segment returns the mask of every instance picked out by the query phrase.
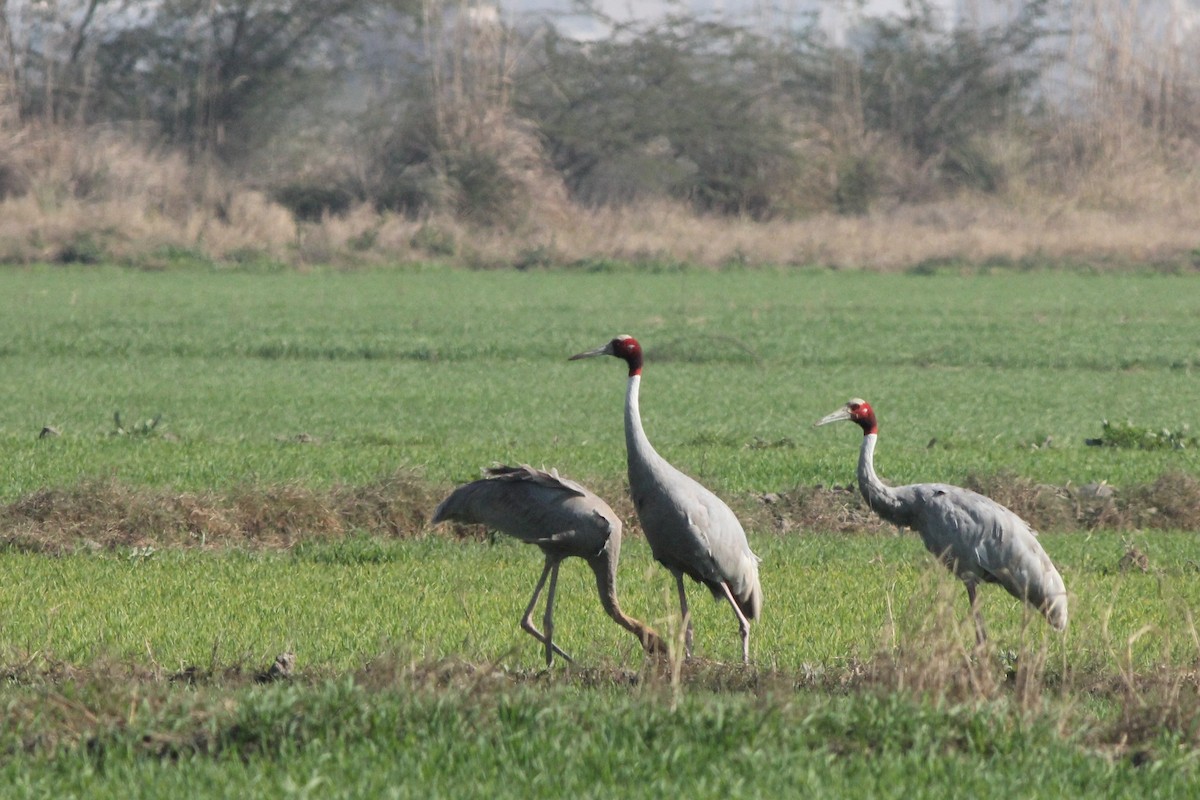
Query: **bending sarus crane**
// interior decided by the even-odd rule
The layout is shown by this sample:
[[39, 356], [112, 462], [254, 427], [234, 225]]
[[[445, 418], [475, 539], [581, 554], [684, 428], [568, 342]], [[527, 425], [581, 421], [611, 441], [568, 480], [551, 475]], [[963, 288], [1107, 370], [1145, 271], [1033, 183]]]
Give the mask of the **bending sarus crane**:
[[620, 335], [601, 347], [572, 356], [571, 360], [607, 355], [623, 359], [629, 367], [624, 417], [629, 485], [635, 509], [654, 557], [675, 576], [685, 633], [685, 646], [688, 657], [692, 651], [692, 627], [683, 580], [685, 574], [708, 587], [717, 600], [728, 599], [738, 620], [744, 663], [749, 661], [749, 621], [761, 615], [762, 593], [758, 573], [758, 557], [752, 552], [740, 522], [726, 504], [706, 488], [668, 463], [653, 449], [643, 429], [639, 408], [639, 391], [643, 358], [640, 344], [629, 335]]
[[857, 472], [860, 491], [872, 510], [887, 522], [915, 529], [921, 536], [926, 548], [965, 584], [979, 644], [987, 638], [977, 603], [976, 588], [980, 582], [1001, 584], [1010, 594], [1041, 612], [1053, 628], [1064, 631], [1068, 620], [1067, 595], [1063, 580], [1039, 542], [1035, 531], [1012, 511], [985, 496], [960, 487], [943, 484], [918, 484], [896, 487], [885, 486], [874, 471], [873, 456], [879, 430], [875, 414], [868, 402], [856, 398], [816, 422], [813, 427], [844, 420], [855, 422], [864, 432]]
[[[520, 624], [522, 628], [544, 644], [547, 666], [551, 666], [555, 652], [569, 662], [571, 658], [553, 642], [553, 607], [559, 566], [564, 557], [577, 556], [585, 559], [595, 574], [602, 606], [610, 617], [637, 637], [648, 653], [666, 653], [666, 648], [658, 634], [645, 624], [623, 613], [616, 597], [616, 575], [619, 558], [622, 530], [620, 519], [603, 500], [582, 486], [557, 474], [524, 466], [499, 466], [485, 470], [488, 477], [458, 487], [436, 508], [432, 520], [433, 525], [448, 520], [484, 525], [541, 548], [545, 556], [545, 565]], [[549, 585], [543, 621], [544, 635], [532, 622], [533, 609], [549, 576]]]

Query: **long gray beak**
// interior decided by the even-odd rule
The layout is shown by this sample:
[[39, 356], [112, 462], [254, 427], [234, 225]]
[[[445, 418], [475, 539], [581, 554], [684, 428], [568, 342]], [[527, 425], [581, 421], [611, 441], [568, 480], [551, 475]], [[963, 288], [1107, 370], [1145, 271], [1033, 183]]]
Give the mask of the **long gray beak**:
[[851, 414], [850, 409], [846, 406], [843, 407], [823, 417], [812, 425], [814, 428], [838, 421], [851, 420]]
[[594, 349], [576, 354], [570, 357], [569, 360], [576, 360], [605, 355], [613, 355], [614, 353], [611, 340], [603, 346]]

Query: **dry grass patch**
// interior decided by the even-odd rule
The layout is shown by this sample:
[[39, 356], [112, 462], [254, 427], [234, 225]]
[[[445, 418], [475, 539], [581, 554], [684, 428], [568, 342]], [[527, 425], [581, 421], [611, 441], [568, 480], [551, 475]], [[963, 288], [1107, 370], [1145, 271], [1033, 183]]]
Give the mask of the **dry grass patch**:
[[[963, 485], [991, 498], [1014, 511], [1038, 530], [1070, 531], [1081, 530], [1200, 530], [1200, 479], [1185, 473], [1164, 473], [1155, 483], [1117, 489], [1104, 484], [1053, 486], [1010, 474], [969, 475]], [[765, 494], [741, 505], [740, 514], [750, 527], [785, 533], [793, 531], [816, 530], [844, 533], [876, 533], [894, 530], [869, 509], [855, 485], [839, 486], [799, 486], [788, 492]]]
[[714, 267], [732, 264], [771, 264], [896, 271], [931, 262], [957, 262], [967, 264], [1071, 264], [1095, 266], [1188, 262], [1197, 242], [1191, 232], [1200, 227], [1200, 186], [1184, 190], [1191, 204], [1171, 202], [1169, 210], [1156, 203], [1123, 210], [1096, 209], [1076, 199], [1042, 195], [1016, 204], [1005, 198], [967, 195], [944, 201], [898, 206], [859, 217], [822, 213], [804, 219], [758, 222], [742, 219], [700, 217], [684, 209], [666, 205], [594, 211], [584, 216], [571, 233], [559, 232], [550, 243], [568, 260], [601, 257], [636, 261], [672, 259]]
[[1133, 516], [1134, 527], [1150, 528], [1173, 528], [1185, 530], [1200, 530], [1200, 479], [1188, 473], [1173, 472], [1162, 475], [1152, 484], [1133, 487], [1125, 492], [1124, 504]]
[[0, 541], [10, 547], [33, 552], [60, 553], [83, 548], [110, 550], [120, 548], [154, 546], [245, 546], [261, 548], [287, 548], [301, 540], [334, 538], [357, 532], [384, 537], [420, 536], [437, 501], [432, 486], [408, 473], [399, 472], [377, 482], [361, 486], [339, 486], [323, 491], [292, 485], [238, 488], [227, 493], [182, 493], [129, 487], [112, 481], [92, 482], [69, 488], [48, 488], [33, 492], [0, 509]]
[[[765, 220], [698, 214], [684, 204], [663, 200], [616, 207], [584, 208], [555, 191], [522, 191], [520, 220], [506, 225], [483, 224], [449, 210], [411, 217], [359, 204], [342, 213], [303, 223], [252, 185], [145, 144], [127, 133], [27, 125], [0, 129], [0, 260], [8, 262], [120, 262], [148, 268], [170, 267], [182, 252], [210, 261], [237, 264], [264, 260], [297, 266], [330, 264], [345, 267], [442, 260], [475, 268], [564, 266], [598, 268], [608, 262], [698, 265], [711, 268], [747, 265], [807, 266], [894, 271], [939, 264], [1014, 266], [1065, 265], [1112, 269], [1147, 264], [1174, 270], [1197, 267], [1195, 230], [1200, 229], [1200, 173], [1170, 166], [1188, 159], [1126, 150], [1066, 177], [1034, 176], [1001, 194], [969, 193], [921, 203], [892, 203], [857, 217], [824, 212], [801, 218]], [[546, 176], [516, 169], [530, 185], [552, 185]]]
[[282, 259], [295, 242], [298, 228], [290, 213], [251, 188], [219, 175], [216, 170], [188, 162], [182, 154], [149, 146], [134, 132], [103, 128], [84, 130], [28, 123], [18, 129], [2, 131], [6, 152], [0, 158], [0, 174], [7, 177], [8, 190], [0, 190], [0, 259], [9, 262], [99, 263], [112, 260], [150, 267], [163, 266], [158, 254], [173, 248], [194, 249], [213, 259], [235, 259], [248, 251]]
[[[281, 550], [306, 539], [333, 539], [356, 533], [385, 538], [425, 536], [432, 511], [449, 490], [404, 470], [377, 481], [360, 486], [338, 485], [322, 491], [295, 484], [240, 487], [226, 492], [180, 492], [131, 487], [112, 481], [90, 481], [71, 487], [38, 489], [0, 508], [0, 544], [28, 552], [63, 553], [83, 549], [106, 550], [152, 546], [193, 547], [243, 546]], [[1152, 484], [1121, 489], [1042, 485], [1013, 475], [971, 476], [966, 485], [1005, 504], [1040, 530], [1200, 530], [1200, 479], [1181, 473], [1169, 473]], [[788, 492], [730, 498], [747, 529], [787, 534], [813, 531], [877, 534], [895, 529], [870, 511], [854, 486], [799, 486]], [[626, 535], [641, 536], [640, 524], [622, 479], [597, 482], [596, 491], [607, 497], [624, 524]], [[455, 536], [479, 538], [489, 534], [483, 527], [452, 524], [440, 528]]]

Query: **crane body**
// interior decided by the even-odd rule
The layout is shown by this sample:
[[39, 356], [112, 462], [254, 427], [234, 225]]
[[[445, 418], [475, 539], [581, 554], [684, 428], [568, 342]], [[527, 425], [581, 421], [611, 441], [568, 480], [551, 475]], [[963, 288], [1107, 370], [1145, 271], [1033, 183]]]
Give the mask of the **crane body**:
[[938, 483], [889, 487], [876, 475], [873, 459], [879, 431], [873, 408], [857, 397], [817, 422], [815, 427], [843, 420], [856, 422], [864, 431], [857, 471], [860, 492], [873, 511], [891, 523], [918, 531], [927, 550], [935, 556], [964, 583], [974, 618], [978, 643], [987, 638], [978, 609], [976, 589], [980, 583], [996, 583], [1043, 614], [1054, 630], [1064, 630], [1068, 620], [1067, 594], [1063, 580], [1039, 541], [1032, 527], [1008, 508], [983, 495], [961, 487]]
[[[621, 544], [622, 528], [620, 519], [603, 500], [576, 482], [561, 477], [554, 471], [549, 472], [522, 465], [518, 467], [500, 466], [486, 470], [487, 477], [458, 487], [435, 510], [431, 523], [451, 520], [472, 524], [482, 524], [540, 548], [546, 557], [543, 570], [521, 621], [521, 627], [545, 646], [547, 666], [551, 666], [555, 653], [570, 662], [570, 657], [553, 642], [553, 606], [560, 563], [566, 558], [576, 556], [583, 558], [594, 572], [602, 605], [607, 614], [622, 627], [634, 634], [647, 652], [666, 652], [662, 640], [652, 628], [622, 612], [616, 595], [616, 576]], [[549, 585], [543, 622], [544, 632], [537, 629], [532, 620], [533, 609], [548, 579]]]
[[637, 516], [656, 560], [674, 574], [685, 630], [685, 648], [689, 656], [692, 650], [692, 626], [683, 579], [684, 574], [707, 587], [716, 599], [728, 600], [739, 623], [744, 663], [749, 661], [749, 621], [761, 616], [762, 592], [758, 572], [758, 557], [751, 551], [744, 530], [733, 511], [711, 491], [663, 459], [651, 445], [642, 426], [639, 403], [642, 361], [641, 346], [631, 337], [622, 334], [601, 347], [572, 356], [572, 360], [609, 354], [626, 360], [629, 368], [624, 414], [629, 485]]

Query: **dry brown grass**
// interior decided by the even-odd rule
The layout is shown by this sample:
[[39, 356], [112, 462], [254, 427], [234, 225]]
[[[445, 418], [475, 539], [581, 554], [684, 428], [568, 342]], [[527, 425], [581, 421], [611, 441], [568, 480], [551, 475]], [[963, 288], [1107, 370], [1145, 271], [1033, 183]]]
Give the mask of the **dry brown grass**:
[[[399, 472], [369, 484], [315, 489], [295, 484], [245, 486], [225, 492], [183, 492], [133, 487], [110, 481], [87, 482], [68, 488], [43, 488], [0, 507], [0, 545], [31, 552], [62, 553], [81, 549], [107, 550], [148, 546], [286, 548], [306, 539], [332, 539], [358, 534], [387, 538], [415, 537], [431, 533], [428, 522], [434, 508], [450, 487], [434, 485], [409, 472]], [[1095, 487], [1050, 486], [1007, 475], [969, 478], [966, 484], [1010, 507], [1039, 530], [1200, 530], [1200, 479], [1186, 474], [1166, 474], [1152, 484], [1098, 492]], [[813, 531], [876, 534], [895, 530], [872, 513], [853, 486], [798, 487], [788, 492], [732, 498], [733, 506], [748, 529], [802, 535]], [[640, 536], [640, 526], [622, 480], [612, 479], [595, 487], [611, 499], [628, 535]], [[488, 534], [481, 526], [448, 525], [435, 530], [462, 537], [481, 537]]]
[[330, 264], [345, 267], [440, 260], [478, 268], [590, 264], [602, 261], [688, 263], [716, 268], [728, 265], [808, 266], [893, 271], [930, 263], [1037, 266], [1064, 264], [1104, 269], [1148, 264], [1178, 269], [1197, 267], [1195, 230], [1200, 230], [1200, 160], [1183, 151], [1166, 155], [1131, 134], [1119, 149], [1071, 171], [1062, 166], [1017, 182], [1001, 195], [970, 194], [916, 205], [894, 204], [860, 217], [821, 213], [803, 219], [766, 221], [698, 215], [682, 205], [663, 201], [625, 207], [586, 209], [573, 205], [542, 170], [528, 143], [507, 148], [507, 137], [529, 138], [516, 127], [500, 126], [486, 147], [514, 153], [506, 169], [522, 178], [523, 223], [485, 228], [443, 213], [414, 219], [361, 206], [315, 223], [298, 223], [286, 210], [243, 183], [188, 164], [180, 156], [157, 151], [119, 133], [0, 125], [4, 147], [0, 170], [19, 191], [0, 197], [0, 262], [115, 261], [150, 268], [170, 267], [174, 253], [184, 252], [220, 263], [264, 259], [296, 265]]
[[384, 537], [408, 537], [422, 534], [438, 498], [433, 487], [409, 474], [402, 472], [365, 486], [337, 486], [323, 491], [292, 485], [241, 488], [225, 493], [187, 493], [133, 488], [109, 481], [86, 483], [70, 488], [47, 488], [33, 492], [0, 509], [0, 543], [31, 552], [61, 553], [79, 549], [109, 549], [146, 546], [287, 548], [301, 540], [342, 537], [357, 532]]
[[[860, 217], [842, 216], [827, 212], [801, 220], [756, 222], [746, 219], [700, 217], [683, 208], [661, 203], [646, 206], [579, 212], [578, 225], [541, 242], [566, 262], [589, 258], [609, 258], [632, 261], [679, 261], [715, 267], [731, 264], [809, 266], [886, 271], [902, 270], [928, 262], [979, 264], [1068, 264], [1101, 267], [1189, 261], [1196, 241], [1191, 233], [1200, 223], [1200, 205], [1182, 203], [1169, 210], [1158, 203], [1139, 206], [1137, 212], [1090, 208], [1079, 198], [1039, 197], [1015, 206], [1009, 198], [965, 195], [953, 200], [901, 206]], [[1191, 199], [1200, 201], [1200, 181], [1187, 192]]]
[[[1062, 531], [1105, 530], [1200, 530], [1200, 479], [1185, 473], [1166, 473], [1151, 484], [1115, 489], [1105, 486], [1059, 486], [1040, 484], [1012, 474], [970, 475], [963, 484], [1012, 509], [1036, 529]], [[789, 492], [765, 494], [739, 508], [740, 516], [753, 528], [783, 533], [815, 530], [845, 533], [877, 533], [893, 529], [867, 507], [856, 487], [848, 486], [799, 486]]]
[[137, 135], [108, 129], [82, 131], [28, 123], [15, 134], [9, 133], [10, 144], [2, 158], [4, 168], [19, 176], [23, 191], [0, 196], [0, 260], [17, 263], [112, 260], [155, 267], [155, 254], [170, 248], [195, 249], [215, 259], [227, 259], [247, 250], [282, 259], [297, 237], [297, 226], [289, 212], [266, 199], [262, 194], [219, 179], [210, 171], [187, 162], [180, 154], [160, 151], [139, 142]]

